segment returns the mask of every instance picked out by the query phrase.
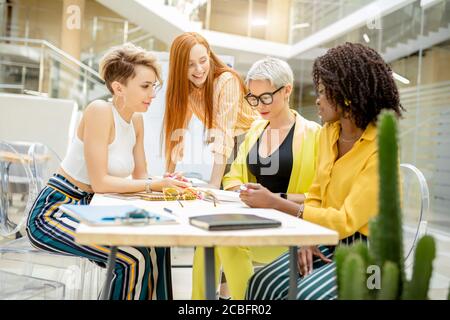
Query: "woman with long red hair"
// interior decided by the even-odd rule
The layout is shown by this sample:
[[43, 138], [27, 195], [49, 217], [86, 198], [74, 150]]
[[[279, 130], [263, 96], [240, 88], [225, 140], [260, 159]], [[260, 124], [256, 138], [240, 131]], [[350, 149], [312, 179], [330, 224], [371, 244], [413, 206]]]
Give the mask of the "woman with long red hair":
[[181, 160], [183, 155], [183, 144], [184, 133], [194, 113], [201, 120], [208, 133], [207, 143], [212, 143], [212, 148], [214, 164], [211, 175], [210, 184], [219, 187], [226, 168], [234, 150], [236, 151], [237, 137], [246, 133], [254, 120], [258, 117], [256, 113], [247, 103], [244, 98], [246, 90], [243, 81], [237, 73], [223, 62], [217, 56], [211, 49], [207, 41], [200, 34], [193, 32], [185, 32], [173, 40], [170, 52], [169, 71], [166, 98], [166, 105], [163, 132], [167, 172], [174, 172], [177, 162]]

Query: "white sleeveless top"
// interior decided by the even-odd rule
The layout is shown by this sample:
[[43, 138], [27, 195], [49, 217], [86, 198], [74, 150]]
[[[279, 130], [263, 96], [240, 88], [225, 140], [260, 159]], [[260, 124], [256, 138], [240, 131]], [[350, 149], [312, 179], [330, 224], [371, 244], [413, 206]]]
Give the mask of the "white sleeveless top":
[[[119, 114], [114, 105], [112, 109], [114, 121], [115, 133], [113, 142], [108, 147], [108, 174], [117, 177], [127, 177], [131, 175], [135, 166], [133, 154], [133, 149], [136, 143], [136, 137], [133, 122], [127, 123]], [[79, 139], [76, 133], [70, 145], [66, 155], [61, 164], [63, 170], [76, 180], [86, 184], [91, 184], [88, 174], [84, 153], [84, 143]]]

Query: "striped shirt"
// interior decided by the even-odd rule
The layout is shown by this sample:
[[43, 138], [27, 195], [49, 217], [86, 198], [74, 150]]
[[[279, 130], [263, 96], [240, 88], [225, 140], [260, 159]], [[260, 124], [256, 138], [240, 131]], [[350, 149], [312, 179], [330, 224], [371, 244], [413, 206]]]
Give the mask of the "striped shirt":
[[[214, 80], [213, 101], [213, 118], [212, 129], [208, 130], [208, 142], [212, 142], [212, 152], [221, 154], [228, 158], [233, 151], [234, 143], [234, 137], [238, 136], [247, 132], [254, 120], [259, 118], [257, 112], [251, 108], [243, 97], [244, 94], [241, 89], [239, 81], [231, 72], [224, 72]], [[206, 125], [204, 93], [204, 88], [197, 88], [191, 84], [191, 91], [189, 95], [187, 121], [188, 123], [194, 113], [202, 123]]]

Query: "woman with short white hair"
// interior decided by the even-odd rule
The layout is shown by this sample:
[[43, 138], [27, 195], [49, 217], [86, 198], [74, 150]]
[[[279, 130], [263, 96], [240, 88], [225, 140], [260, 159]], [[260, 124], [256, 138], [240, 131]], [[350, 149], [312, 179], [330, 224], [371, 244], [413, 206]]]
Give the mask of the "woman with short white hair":
[[[246, 81], [249, 91], [245, 98], [252, 108], [260, 113], [262, 120], [254, 121], [243, 142], [229, 172], [224, 176], [222, 183], [225, 190], [239, 190], [240, 186], [246, 184], [254, 188], [268, 188], [270, 195], [263, 198], [253, 196], [251, 192], [241, 192], [241, 199], [248, 205], [252, 207], [268, 207], [274, 197], [281, 197], [297, 203], [303, 203], [306, 193], [314, 178], [318, 136], [320, 125], [314, 122], [306, 120], [289, 106], [289, 98], [293, 90], [293, 72], [286, 62], [276, 58], [269, 57], [258, 61], [253, 65], [248, 73]], [[243, 299], [248, 281], [253, 273], [253, 262], [266, 263], [270, 262], [286, 251], [287, 247], [217, 247], [215, 251], [217, 275], [221, 264], [226, 277], [232, 299]], [[204, 299], [203, 269], [204, 263], [204, 250], [198, 248], [194, 256], [193, 279], [193, 299]]]

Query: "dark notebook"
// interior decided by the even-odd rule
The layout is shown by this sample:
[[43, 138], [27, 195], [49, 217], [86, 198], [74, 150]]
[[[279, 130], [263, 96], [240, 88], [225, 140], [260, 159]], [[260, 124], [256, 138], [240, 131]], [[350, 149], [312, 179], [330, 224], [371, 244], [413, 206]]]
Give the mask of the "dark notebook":
[[219, 230], [229, 230], [250, 229], [269, 228], [280, 227], [282, 222], [275, 220], [266, 218], [250, 214], [215, 214], [213, 215], [206, 215], [190, 217], [189, 220], [190, 224], [203, 229], [212, 231]]

